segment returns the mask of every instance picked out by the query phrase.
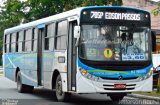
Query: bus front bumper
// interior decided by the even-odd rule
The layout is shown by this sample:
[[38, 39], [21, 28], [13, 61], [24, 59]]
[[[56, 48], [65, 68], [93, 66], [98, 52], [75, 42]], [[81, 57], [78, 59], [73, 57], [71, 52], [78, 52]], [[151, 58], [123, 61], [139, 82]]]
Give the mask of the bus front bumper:
[[[95, 81], [88, 79], [81, 75], [80, 75], [78, 76], [77, 77], [77, 84], [76, 88], [77, 93], [119, 93], [126, 92], [124, 93], [139, 92], [148, 92], [152, 91], [152, 82], [153, 78], [152, 76], [145, 80], [141, 81], [135, 79], [133, 80], [104, 80], [100, 82]], [[114, 84], [126, 84], [126, 87], [123, 89], [119, 89], [114, 87]]]

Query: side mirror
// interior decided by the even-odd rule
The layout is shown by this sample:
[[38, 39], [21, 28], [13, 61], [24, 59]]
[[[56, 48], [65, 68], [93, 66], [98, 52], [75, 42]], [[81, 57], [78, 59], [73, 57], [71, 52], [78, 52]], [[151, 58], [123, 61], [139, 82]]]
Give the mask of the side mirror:
[[79, 39], [80, 35], [80, 26], [75, 26], [74, 29], [74, 38], [75, 38]]
[[151, 35], [152, 45], [152, 51], [155, 52], [156, 50], [156, 33], [153, 31], [151, 31]]

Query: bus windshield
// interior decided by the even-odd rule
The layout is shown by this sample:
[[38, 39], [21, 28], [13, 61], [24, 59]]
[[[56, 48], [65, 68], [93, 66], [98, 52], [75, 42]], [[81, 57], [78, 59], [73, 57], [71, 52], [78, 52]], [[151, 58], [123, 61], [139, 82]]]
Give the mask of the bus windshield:
[[146, 61], [150, 59], [149, 55], [150, 49], [148, 46], [149, 44], [149, 37], [150, 31], [149, 27], [139, 26], [141, 27], [127, 26], [117, 26], [99, 25], [82, 25], [82, 26], [79, 48], [79, 54], [80, 58], [88, 60], [97, 61]]

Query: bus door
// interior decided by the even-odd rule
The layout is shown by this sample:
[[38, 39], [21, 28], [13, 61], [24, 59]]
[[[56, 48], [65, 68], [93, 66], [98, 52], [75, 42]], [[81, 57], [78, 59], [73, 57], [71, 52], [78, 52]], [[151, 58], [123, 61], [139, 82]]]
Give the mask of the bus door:
[[76, 39], [74, 39], [74, 26], [77, 25], [77, 21], [71, 21], [73, 22], [69, 22], [69, 28], [68, 43], [68, 50], [66, 51], [68, 51], [67, 55], [68, 54], [67, 63], [67, 67], [68, 73], [67, 71], [68, 81], [68, 90], [71, 91], [76, 91], [76, 49], [75, 45]]
[[45, 24], [40, 24], [42, 25], [38, 25], [38, 35], [37, 50], [37, 78], [38, 86], [41, 86], [42, 84], [43, 78], [43, 74], [42, 71], [43, 73], [42, 68], [42, 60], [43, 52], [42, 54], [43, 50], [43, 42], [44, 44], [43, 40], [44, 42], [45, 30]]

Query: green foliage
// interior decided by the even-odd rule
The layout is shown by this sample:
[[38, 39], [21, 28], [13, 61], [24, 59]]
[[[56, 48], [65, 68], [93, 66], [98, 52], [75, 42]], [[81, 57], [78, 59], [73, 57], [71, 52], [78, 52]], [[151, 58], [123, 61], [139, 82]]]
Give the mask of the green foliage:
[[151, 12], [154, 16], [158, 16], [158, 15], [160, 12], [160, 5], [159, 3], [158, 7], [151, 11]]
[[122, 5], [122, 0], [32, 0], [28, 0], [26, 3], [30, 9], [30, 12], [25, 15], [27, 15], [26, 22], [29, 21], [35, 20], [49, 16], [59, 13], [72, 9], [78, 7], [84, 6], [88, 6], [94, 1], [94, 3], [93, 4], [98, 6], [109, 5], [109, 4], [116, 5]]
[[[0, 16], [0, 60], [2, 55], [3, 41], [3, 34], [5, 29], [8, 28], [18, 25], [21, 21], [25, 14], [23, 12], [24, 3], [23, 3], [18, 0], [8, 0], [5, 5], [4, 7], [1, 7]], [[2, 64], [0, 61], [0, 65]]]

